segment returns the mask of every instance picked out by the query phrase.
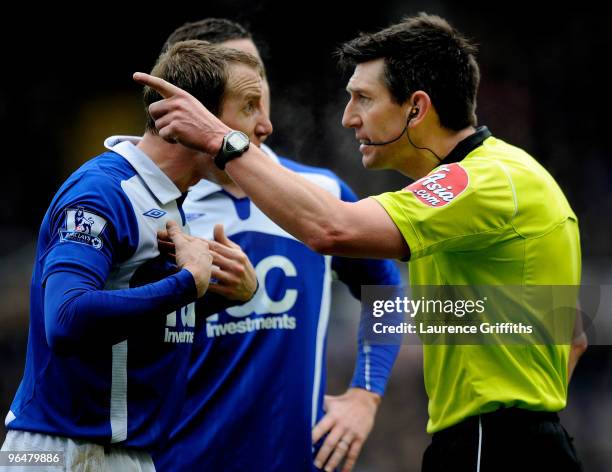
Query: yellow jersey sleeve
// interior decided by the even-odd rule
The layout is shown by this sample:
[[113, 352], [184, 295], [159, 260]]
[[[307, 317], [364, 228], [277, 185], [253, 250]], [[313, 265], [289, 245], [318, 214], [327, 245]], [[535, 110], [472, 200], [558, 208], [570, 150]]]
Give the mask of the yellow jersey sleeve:
[[385, 193], [374, 197], [386, 210], [402, 234], [410, 249], [412, 260], [440, 251], [467, 251], [478, 250], [494, 242], [498, 242], [509, 233], [513, 233], [512, 220], [516, 214], [517, 204], [512, 185], [501, 163], [479, 158], [464, 159], [461, 163], [446, 164], [437, 167], [431, 173], [408, 186], [401, 191]]

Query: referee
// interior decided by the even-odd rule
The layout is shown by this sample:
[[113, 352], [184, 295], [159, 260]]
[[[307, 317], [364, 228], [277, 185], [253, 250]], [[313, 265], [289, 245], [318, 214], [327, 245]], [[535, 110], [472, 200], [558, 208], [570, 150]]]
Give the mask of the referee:
[[[478, 127], [475, 112], [479, 73], [474, 46], [442, 18], [421, 13], [373, 34], [364, 34], [340, 47], [340, 61], [356, 67], [347, 87], [350, 97], [343, 116], [343, 126], [355, 129], [364, 166], [369, 169], [394, 169], [418, 181], [401, 190], [351, 203], [341, 202], [283, 167], [271, 164], [255, 146], [242, 145], [228, 153], [223, 144], [233, 133], [185, 92], [157, 78], [136, 73], [135, 80], [156, 88], [166, 99], [149, 107], [161, 136], [207, 152], [275, 222], [317, 251], [337, 255], [408, 259], [412, 285], [580, 285], [581, 260], [578, 221], [560, 188], [548, 172], [527, 153], [493, 136], [485, 126]], [[469, 345], [424, 346], [425, 385], [429, 398], [429, 420], [427, 429], [434, 437], [423, 458], [423, 471], [581, 471], [572, 442], [560, 423], [557, 413], [566, 406], [569, 377], [587, 341], [583, 335], [572, 345]]]

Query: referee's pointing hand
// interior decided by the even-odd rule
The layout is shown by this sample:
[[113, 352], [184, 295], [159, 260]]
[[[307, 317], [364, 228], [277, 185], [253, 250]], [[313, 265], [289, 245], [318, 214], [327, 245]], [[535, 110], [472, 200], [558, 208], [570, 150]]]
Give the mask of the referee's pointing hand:
[[134, 80], [157, 91], [164, 99], [149, 105], [149, 112], [161, 137], [170, 143], [178, 143], [213, 156], [217, 155], [222, 145], [223, 137], [232, 130], [223, 123], [209, 111], [193, 96], [172, 84], [160, 78], [143, 73], [137, 72], [133, 75]]

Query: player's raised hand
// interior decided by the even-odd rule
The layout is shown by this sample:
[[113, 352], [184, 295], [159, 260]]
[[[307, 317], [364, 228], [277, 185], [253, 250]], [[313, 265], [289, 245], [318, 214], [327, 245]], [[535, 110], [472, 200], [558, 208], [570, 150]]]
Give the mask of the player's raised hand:
[[238, 244], [231, 241], [224, 233], [224, 228], [222, 224], [216, 224], [214, 228], [214, 240], [207, 241], [213, 256], [213, 263], [212, 276], [217, 282], [209, 284], [209, 290], [219, 294], [231, 300], [235, 300], [244, 302], [250, 300], [253, 296], [257, 288], [257, 280], [255, 271], [249, 259]]
[[322, 468], [327, 472], [333, 471], [344, 460], [342, 472], [350, 472], [353, 468], [361, 451], [363, 445], [371, 431], [380, 400], [380, 395], [359, 388], [350, 388], [345, 394], [338, 396], [325, 395], [324, 402], [325, 416], [316, 424], [312, 431], [312, 440], [315, 445], [323, 436], [327, 435], [323, 444], [319, 450], [314, 462], [318, 468]]
[[144, 73], [136, 72], [133, 76], [134, 80], [157, 91], [164, 99], [149, 105], [149, 112], [155, 121], [155, 125], [161, 137], [169, 142], [178, 143], [213, 156], [217, 155], [222, 145], [223, 138], [231, 129], [224, 124], [210, 112], [193, 96], [172, 84], [160, 78]]
[[192, 237], [183, 233], [177, 223], [173, 221], [167, 221], [167, 234], [174, 246], [175, 257], [178, 268], [188, 270], [193, 276], [197, 287], [198, 298], [204, 295], [208, 287], [211, 275], [213, 257], [211, 253], [207, 242], [203, 239]]

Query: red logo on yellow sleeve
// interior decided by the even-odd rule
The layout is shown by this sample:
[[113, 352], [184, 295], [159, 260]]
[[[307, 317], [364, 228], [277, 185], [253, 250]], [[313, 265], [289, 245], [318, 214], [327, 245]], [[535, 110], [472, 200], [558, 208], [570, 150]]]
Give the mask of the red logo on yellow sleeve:
[[468, 187], [468, 173], [458, 164], [454, 163], [440, 166], [431, 173], [407, 186], [402, 190], [412, 192], [419, 201], [429, 206], [436, 207], [441, 207], [448, 204], [461, 194]]

